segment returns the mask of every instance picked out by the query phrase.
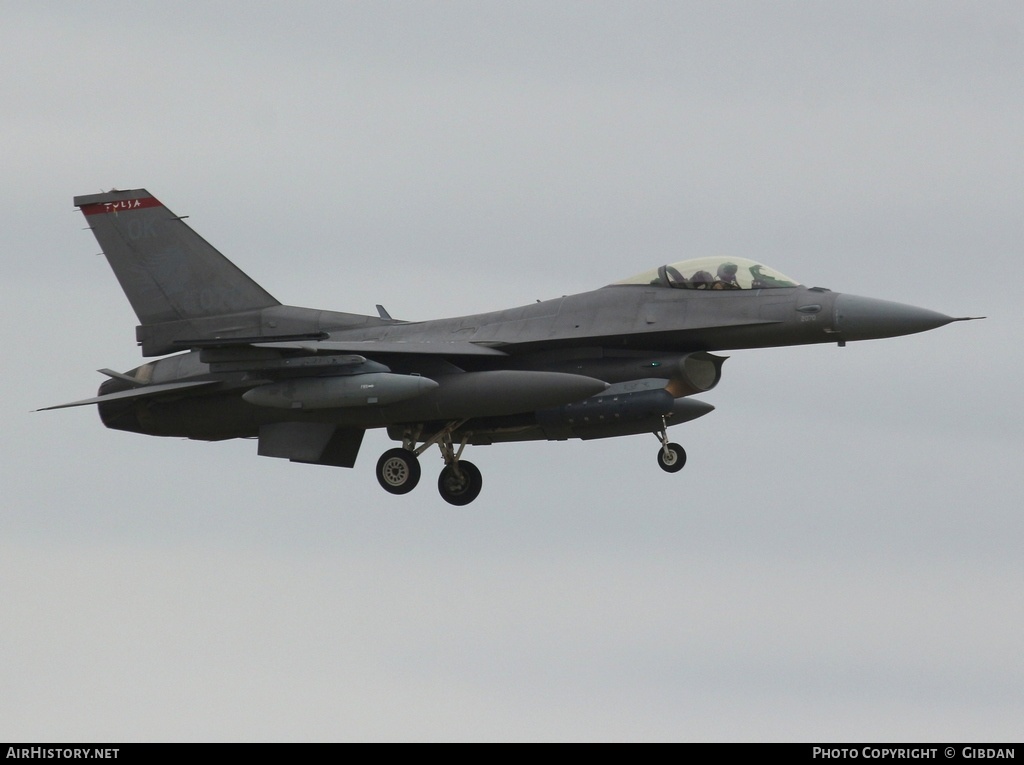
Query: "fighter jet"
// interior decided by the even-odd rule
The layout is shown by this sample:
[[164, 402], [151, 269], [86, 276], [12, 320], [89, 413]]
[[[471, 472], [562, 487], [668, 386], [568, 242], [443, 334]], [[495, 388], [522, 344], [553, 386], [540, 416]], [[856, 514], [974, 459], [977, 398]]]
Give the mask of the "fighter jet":
[[961, 320], [926, 309], [802, 285], [766, 265], [739, 257], [707, 257], [666, 264], [592, 291], [493, 312], [427, 321], [396, 321], [379, 304], [377, 317], [283, 305], [143, 188], [75, 197], [74, 204], [84, 215], [139, 320], [135, 335], [145, 357], [162, 357], [124, 373], [108, 370], [97, 396], [47, 409], [95, 404], [106, 427], [150, 435], [209, 440], [256, 438], [260, 455], [325, 466], [354, 467], [366, 429], [383, 428], [401, 446], [386, 451], [377, 462], [376, 476], [383, 489], [395, 495], [412, 492], [421, 477], [420, 455], [437, 445], [444, 463], [437, 483], [441, 498], [456, 506], [475, 500], [483, 487], [480, 470], [462, 457], [465, 446], [517, 441], [591, 439], [650, 433], [658, 437], [657, 463], [666, 472], [680, 471], [686, 462], [685, 449], [668, 439], [668, 428], [708, 414], [715, 407], [694, 397], [717, 386], [725, 359], [718, 351], [885, 338], [925, 331]]

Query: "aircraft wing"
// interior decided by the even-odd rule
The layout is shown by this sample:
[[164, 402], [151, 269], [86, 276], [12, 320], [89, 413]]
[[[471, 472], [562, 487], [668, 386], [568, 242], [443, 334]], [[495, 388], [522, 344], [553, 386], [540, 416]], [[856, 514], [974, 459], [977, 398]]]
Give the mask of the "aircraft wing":
[[391, 353], [402, 354], [454, 355], [465, 356], [484, 356], [499, 357], [509, 355], [496, 348], [464, 341], [412, 341], [390, 340], [354, 341], [308, 340], [278, 342], [255, 342], [249, 343], [255, 347], [286, 350], [297, 350], [311, 352], [373, 354]]
[[218, 384], [217, 380], [178, 382], [150, 385], [72, 402], [43, 408], [35, 411], [43, 411], [97, 404], [112, 401], [145, 397], [173, 391], [191, 389]]

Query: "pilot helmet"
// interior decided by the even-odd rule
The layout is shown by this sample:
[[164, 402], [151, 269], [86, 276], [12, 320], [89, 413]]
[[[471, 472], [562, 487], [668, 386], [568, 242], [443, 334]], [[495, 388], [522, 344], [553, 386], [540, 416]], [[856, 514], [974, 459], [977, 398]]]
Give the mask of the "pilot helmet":
[[717, 274], [719, 279], [726, 282], [735, 282], [738, 269], [738, 267], [735, 263], [727, 262], [722, 264], [718, 267]]
[[706, 271], [700, 270], [695, 272], [690, 280], [696, 289], [707, 289], [714, 280], [711, 274]]

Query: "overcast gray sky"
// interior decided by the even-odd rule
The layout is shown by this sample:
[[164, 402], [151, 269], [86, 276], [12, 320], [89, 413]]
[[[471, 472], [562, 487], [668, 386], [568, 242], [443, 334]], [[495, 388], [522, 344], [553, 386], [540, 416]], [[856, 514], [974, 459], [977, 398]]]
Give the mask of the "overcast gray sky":
[[[1024, 712], [1024, 574], [1021, 256], [1024, 244], [1024, 6], [1017, 2], [857, 2], [843, 3], [433, 2], [6, 4], [0, 36], [0, 154], [3, 158], [3, 312], [6, 326], [0, 532], [0, 738], [53, 741], [390, 739], [1019, 740]], [[473, 448], [485, 490], [470, 508], [451, 508], [433, 490], [439, 455], [424, 455], [424, 484], [405, 498], [382, 493], [372, 472], [387, 437], [371, 432], [354, 471], [259, 459], [253, 441], [206, 444], [105, 431], [91, 408], [33, 414], [31, 409], [93, 395], [101, 367], [136, 367], [135, 318], [71, 198], [110, 188], [147, 188], [282, 301], [300, 305], [418, 319], [496, 309], [598, 287], [667, 261], [718, 253], [758, 259], [805, 283], [987, 319], [887, 341], [731, 353], [709, 417], [671, 431], [691, 455], [682, 474], [660, 472], [653, 437]]]

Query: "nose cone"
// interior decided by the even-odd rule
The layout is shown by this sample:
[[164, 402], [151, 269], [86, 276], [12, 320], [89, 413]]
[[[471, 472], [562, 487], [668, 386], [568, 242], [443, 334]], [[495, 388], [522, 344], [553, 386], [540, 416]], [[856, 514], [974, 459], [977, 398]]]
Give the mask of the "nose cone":
[[843, 340], [860, 340], [891, 337], [922, 332], [943, 326], [957, 319], [938, 312], [900, 303], [844, 294], [836, 296], [834, 308], [834, 329]]

